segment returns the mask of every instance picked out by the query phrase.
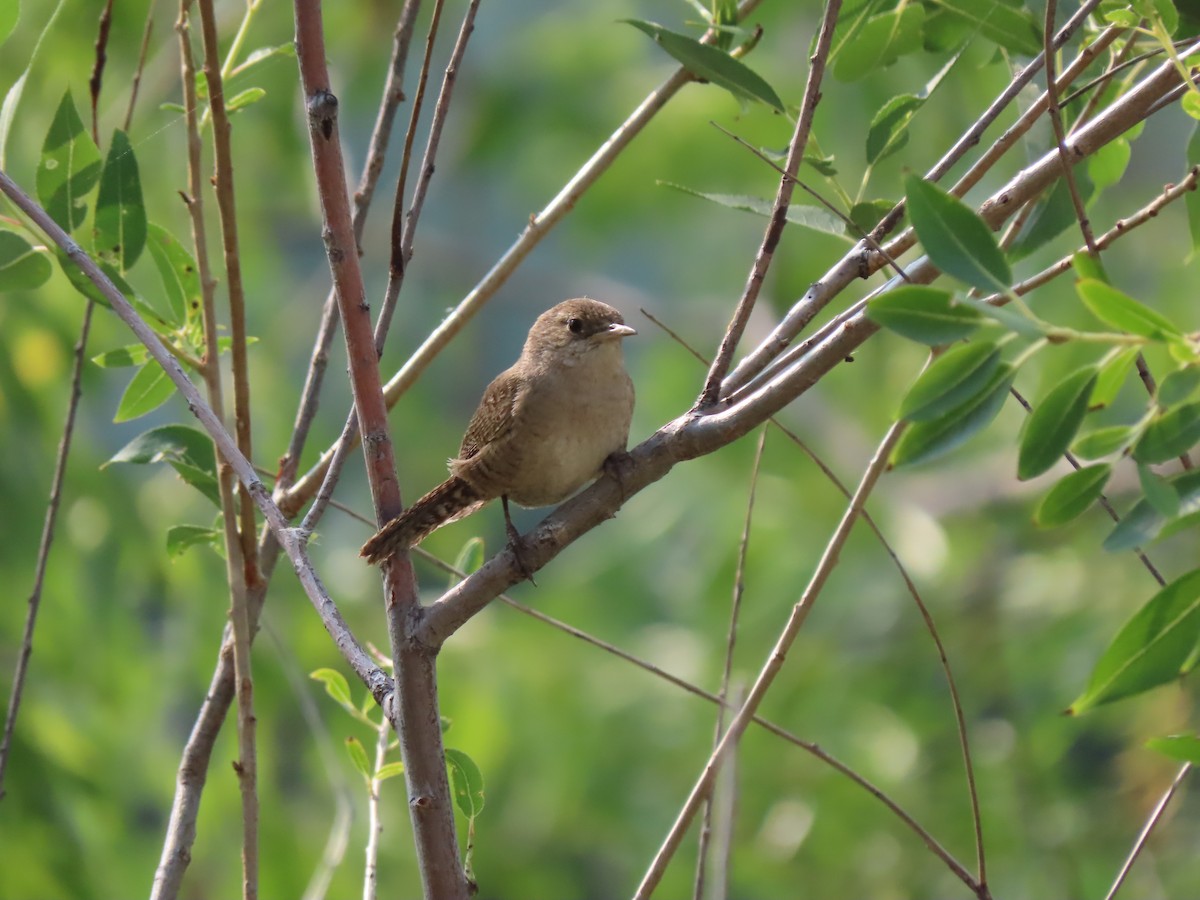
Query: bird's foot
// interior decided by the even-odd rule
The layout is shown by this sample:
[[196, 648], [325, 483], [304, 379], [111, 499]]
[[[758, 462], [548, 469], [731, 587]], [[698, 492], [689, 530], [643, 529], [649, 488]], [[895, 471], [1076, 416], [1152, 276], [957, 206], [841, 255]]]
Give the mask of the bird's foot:
[[502, 503], [505, 519], [506, 532], [508, 540], [508, 546], [511, 550], [519, 571], [523, 577], [536, 587], [536, 582], [533, 576], [533, 569], [528, 563], [523, 552], [524, 541], [511, 519], [508, 506], [507, 496], [502, 496]]

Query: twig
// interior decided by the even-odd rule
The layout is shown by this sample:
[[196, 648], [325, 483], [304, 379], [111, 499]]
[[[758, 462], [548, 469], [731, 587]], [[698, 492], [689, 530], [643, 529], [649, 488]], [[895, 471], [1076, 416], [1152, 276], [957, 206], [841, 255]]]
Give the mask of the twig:
[[904, 428], [898, 422], [892, 426], [884, 437], [867, 467], [842, 519], [828, 543], [808, 585], [793, 610], [760, 671], [744, 703], [732, 720], [727, 731], [710, 757], [634, 895], [636, 900], [648, 900], [678, 848], [704, 797], [708, 795], [727, 748], [740, 737], [782, 668], [787, 654], [833, 569], [866, 499], [886, 467], [888, 457]]
[[[250, 650], [251, 636], [246, 593], [259, 580], [255, 541], [256, 524], [254, 502], [245, 486], [240, 489], [240, 509], [236, 543], [231, 519], [234, 509], [232, 496], [228, 493], [229, 479], [225, 479], [226, 494], [222, 499], [226, 534], [236, 688], [239, 753], [235, 767], [241, 792], [243, 819], [243, 898], [257, 900], [259, 867], [256, 723], [253, 701], [253, 675]], [[230, 121], [225, 106], [218, 35], [212, 0], [198, 0], [204, 52], [204, 68], [213, 127], [216, 195], [221, 229], [231, 324], [235, 420], [238, 449], [247, 460], [253, 460], [244, 291], [241, 274], [234, 187]], [[207, 365], [217, 379], [218, 353], [215, 343], [206, 347]]]
[[812, 56], [801, 107], [774, 202], [772, 212], [741, 297], [723, 337], [696, 405], [701, 411], [716, 404], [720, 394], [722, 382], [728, 373], [734, 354], [746, 327], [787, 221], [786, 217], [799, 167], [803, 159], [820, 95], [826, 65], [842, 0], [827, 0], [823, 14], [815, 51]]
[[[713, 747], [717, 745], [725, 730], [725, 712], [729, 694], [740, 609], [745, 587], [745, 568], [749, 542], [755, 496], [767, 432], [765, 427], [760, 433], [752, 466], [751, 480], [742, 534], [737, 555], [729, 624], [727, 632], [725, 657], [718, 696], [721, 702], [718, 708], [714, 730]], [[712, 827], [713, 802], [711, 798], [705, 801], [698, 847], [696, 872], [693, 893], [694, 900], [703, 900], [708, 856]], [[719, 883], [716, 889], [720, 897], [729, 893], [727, 884]]]
[[380, 806], [382, 781], [378, 777], [378, 773], [385, 763], [392, 730], [386, 717], [381, 717], [377, 738], [372, 776], [367, 779], [368, 797], [368, 837], [365, 849], [365, 858], [363, 900], [376, 900], [378, 884], [378, 856], [383, 830]]
[[88, 83], [91, 106], [91, 118], [92, 136], [95, 143], [100, 146], [98, 115], [98, 106], [107, 59], [107, 48], [111, 29], [113, 0], [107, 0], [98, 20], [97, 36], [94, 44], [95, 56], [93, 67]]
[[140, 47], [137, 65], [132, 77], [129, 101], [122, 129], [129, 132], [138, 96], [154, 22], [154, 0], [151, 0], [148, 9]]
[[1145, 823], [1129, 854], [1125, 860], [1104, 900], [1113, 900], [1145, 846], [1149, 838], [1179, 786], [1192, 769], [1192, 763], [1185, 763], [1178, 771], [1171, 783], [1158, 802]]
[[79, 337], [75, 346], [70, 391], [65, 422], [59, 444], [35, 567], [34, 581], [27, 603], [27, 613], [11, 689], [0, 748], [0, 801], [6, 795], [5, 774], [10, 754], [12, 737], [20, 707], [33, 648], [33, 640], [50, 550], [53, 542], [57, 517], [76, 418], [82, 391], [81, 383], [87, 343], [95, 303], [89, 300], [85, 305]]

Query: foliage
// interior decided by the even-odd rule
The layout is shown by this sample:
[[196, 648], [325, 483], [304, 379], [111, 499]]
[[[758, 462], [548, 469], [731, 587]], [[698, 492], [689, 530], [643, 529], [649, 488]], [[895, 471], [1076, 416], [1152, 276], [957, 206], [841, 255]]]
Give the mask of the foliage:
[[[1197, 572], [1192, 565], [1200, 479], [1185, 458], [1200, 439], [1200, 364], [1194, 308], [1196, 208], [1171, 203], [1092, 254], [1082, 253], [1075, 198], [1100, 232], [1146, 206], [1165, 177], [1181, 182], [1200, 158], [1186, 138], [1197, 104], [1192, 90], [1089, 156], [1074, 189], [1056, 180], [1005, 236], [987, 203], [1052, 145], [1048, 121], [969, 195], [922, 176], [1042, 46], [1041, 4], [845, 2], [800, 176], [831, 208], [797, 192], [743, 351], [823, 281], [830, 264], [901, 202], [923, 259], [905, 270], [949, 276], [930, 286], [889, 271], [849, 290], [812, 325], [863, 309], [881, 333], [778, 416], [850, 483], [890, 422], [906, 423], [869, 508], [940, 626], [969, 724], [994, 896], [1101, 896], [1180, 760], [1196, 761]], [[704, 372], [636, 310], [644, 308], [707, 353], [717, 344], [772, 209], [778, 173], [709, 124], [713, 119], [778, 166], [795, 124], [819, 13], [814, 5], [765, 2], [739, 25], [728, 2], [692, 5], [717, 37], [708, 45], [678, 7], [627, 0], [614, 4], [484, 4], [459, 80], [450, 127], [382, 366], [393, 373], [587, 158], [678, 62], [696, 79], [664, 110], [392, 412], [405, 497], [435, 483], [483, 384], [512, 359], [530, 319], [562, 294], [602, 296], [634, 323], [635, 443], [690, 407]], [[82, 375], [83, 404], [0, 816], [0, 897], [144, 895], [157, 865], [181, 751], [208, 685], [229, 606], [220, 501], [218, 457], [161, 368], [106, 309], [98, 309]], [[439, 662], [441, 711], [454, 720], [448, 763], [467, 866], [487, 897], [624, 896], [631, 892], [709, 753], [715, 708], [634, 666], [497, 602], [446, 643]], [[133, 119], [124, 120], [143, 27], [128, 4], [116, 4], [96, 129], [85, 99], [97, 23], [32, 4], [0, 4], [0, 163], [103, 268], [190, 376], [234, 348], [226, 332], [210, 347], [201, 316], [202, 278], [185, 202], [187, 144], [172, 11], [158, 9]], [[774, 431], [762, 460], [747, 558], [737, 552], [753, 460], [747, 440], [675, 468], [513, 595], [708, 691], [720, 683], [734, 581], [744, 590], [732, 663], [732, 693], [753, 680], [846, 505], [845, 496]], [[971, 857], [962, 765], [937, 654], [885, 551], [857, 531], [761, 714], [829, 751], [891, 796], [963, 861]], [[297, 895], [326, 875], [330, 897], [361, 889], [358, 851], [323, 872], [332, 807], [354, 808], [350, 847], [366, 845], [369, 793], [381, 796], [380, 893], [412, 895], [416, 869], [395, 744], [372, 759], [380, 711], [346, 679], [334, 646], [283, 564], [273, 579], [254, 663], [263, 810], [262, 895]], [[287, 445], [328, 281], [286, 6], [258, 5], [229, 50], [226, 91], [231, 109], [254, 405], [254, 461], [268, 471]], [[872, 796], [797, 748], [752, 726], [738, 746], [731, 896], [771, 897], [802, 879], [814, 896], [968, 896], [967, 888]], [[84, 302], [107, 302], [12, 206], [0, 207], [0, 411], [10, 439], [0, 475], [7, 513], [0, 572], [24, 591], [29, 582]], [[352, 4], [325, 9], [347, 161], [357, 171], [380, 93], [395, 9]], [[232, 720], [215, 748], [185, 894], [236, 895], [240, 829]], [[386, 645], [376, 577], [354, 555], [369, 529], [331, 511], [310, 550], [345, 618], [364, 642]], [[1189, 896], [1198, 892], [1195, 809], [1177, 806], [1131, 874], [1129, 896]], [[1128, 27], [1129, 53], [1160, 50], [1187, 67], [1190, 20], [1164, 0], [1105, 5], [1058, 65], [1110, 23]], [[471, 572], [504, 540], [498, 510], [433, 535], [427, 549]], [[302, 471], [337, 437], [349, 406], [338, 343]], [[1062, 105], [1070, 123], [1125, 98], [1158, 58], [1125, 67]], [[388, 211], [375, 209], [362, 244], [372, 306], [387, 276]], [[21, 603], [0, 619], [0, 685], [6, 694], [21, 639]], [[355, 453], [337, 499], [363, 513], [371, 504]], [[660, 895], [689, 891], [697, 849], [686, 843]], [[207, 82], [196, 75], [207, 174], [212, 164]], [[445, 574], [422, 561], [417, 570], [432, 602]], [[1148, 551], [1166, 576], [1156, 588], [1132, 549]], [[431, 86], [445, 61], [452, 29], [443, 22]], [[1063, 278], [1028, 281], [1061, 259]]]

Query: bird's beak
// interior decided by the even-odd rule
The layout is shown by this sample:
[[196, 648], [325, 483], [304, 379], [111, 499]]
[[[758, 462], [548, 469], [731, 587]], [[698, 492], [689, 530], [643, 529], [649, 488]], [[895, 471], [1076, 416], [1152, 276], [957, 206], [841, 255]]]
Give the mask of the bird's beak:
[[631, 336], [637, 334], [636, 330], [629, 326], [622, 324], [618, 324], [614, 323], [603, 333], [606, 338], [621, 338]]

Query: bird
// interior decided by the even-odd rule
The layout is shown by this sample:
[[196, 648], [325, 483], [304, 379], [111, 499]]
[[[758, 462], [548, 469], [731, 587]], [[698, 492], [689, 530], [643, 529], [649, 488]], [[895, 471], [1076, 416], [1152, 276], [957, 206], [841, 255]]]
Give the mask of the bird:
[[598, 477], [607, 468], [625, 458], [634, 401], [634, 386], [623, 361], [623, 339], [637, 333], [614, 307], [590, 298], [564, 300], [540, 315], [531, 327], [518, 360], [488, 385], [466, 429], [457, 457], [447, 460], [450, 477], [388, 522], [361, 547], [360, 556], [377, 565], [404, 549], [413, 548], [436, 529], [470, 515], [495, 498], [502, 499], [507, 535], [521, 569], [530, 575], [520, 554], [520, 538], [509, 513], [509, 501], [528, 508], [555, 505]]

